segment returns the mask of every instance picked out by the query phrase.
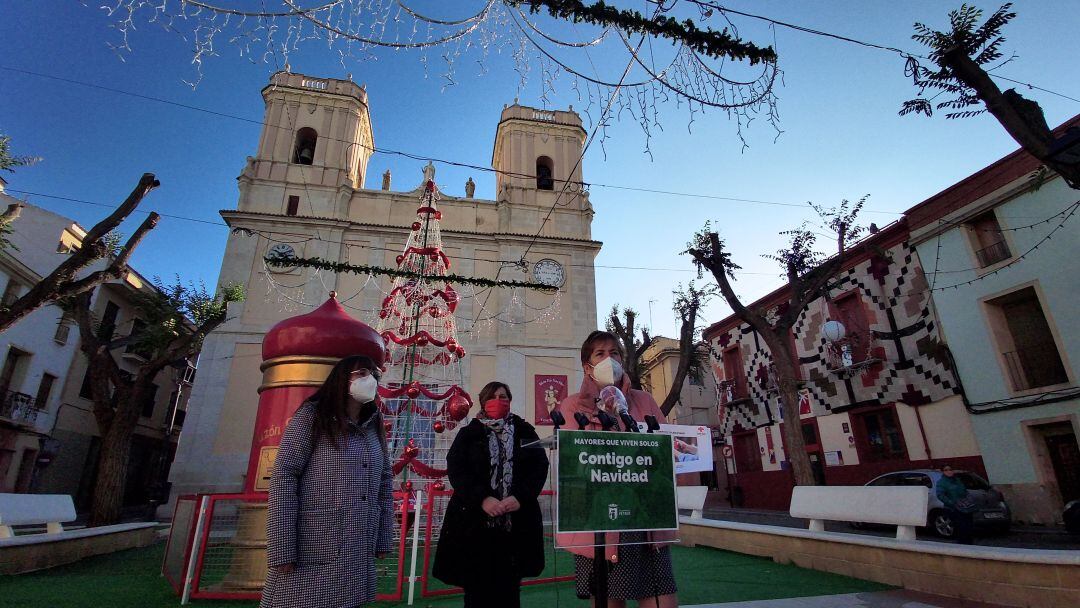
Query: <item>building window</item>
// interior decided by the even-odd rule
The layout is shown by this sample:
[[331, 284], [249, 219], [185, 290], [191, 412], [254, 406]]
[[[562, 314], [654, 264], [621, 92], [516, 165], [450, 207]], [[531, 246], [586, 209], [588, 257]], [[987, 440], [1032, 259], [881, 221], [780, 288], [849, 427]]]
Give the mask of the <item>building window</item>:
[[124, 353], [133, 355], [147, 361], [151, 359], [154, 353], [137, 344], [137, 341], [146, 328], [146, 322], [141, 319], [133, 319], [131, 330], [128, 336], [129, 341], [125, 347]]
[[868, 411], [855, 413], [851, 416], [856, 428], [857, 448], [861, 462], [880, 462], [890, 460], [907, 459], [905, 443], [893, 407], [887, 407]]
[[292, 162], [296, 164], [307, 165], [312, 165], [314, 158], [318, 136], [316, 131], [309, 127], [304, 127], [298, 131], [296, 137]]
[[1021, 391], [1069, 382], [1068, 376], [1037, 294], [1033, 287], [1026, 287], [987, 302], [992, 332], [1000, 349], [1008, 377], [1013, 391]]
[[722, 353], [725, 380], [720, 383], [721, 403], [728, 403], [744, 399], [748, 397], [746, 379], [743, 367], [741, 348], [737, 345], [726, 348]]
[[89, 364], [86, 368], [79, 392], [79, 396], [85, 399], [93, 400], [93, 395], [91, 387], [91, 377]]
[[554, 181], [553, 176], [554, 172], [553, 161], [549, 157], [541, 156], [536, 160], [536, 188], [542, 190], [554, 190]]
[[30, 357], [29, 353], [13, 347], [9, 347], [0, 375], [0, 394], [13, 390], [12, 385], [15, 384], [15, 375], [20, 371], [21, 363]]
[[148, 393], [144, 397], [141, 404], [141, 411], [140, 415], [145, 418], [152, 418], [155, 409], [156, 401], [156, 397], [159, 387], [155, 384], [150, 388]]
[[733, 447], [737, 473], [741, 473], [761, 471], [762, 467], [760, 447], [756, 430], [740, 433], [735, 433], [732, 435]]
[[35, 400], [37, 408], [41, 410], [47, 409], [47, 405], [55, 382], [58, 377], [45, 373], [42, 377]]
[[1011, 253], [994, 211], [990, 210], [984, 213], [967, 223], [970, 238], [980, 268], [985, 268], [1010, 258]]
[[832, 343], [831, 358], [835, 359], [830, 367], [837, 368], [848, 367], [868, 360], [871, 346], [869, 325], [864, 307], [858, 291], [853, 290], [832, 301], [833, 312], [838, 320], [842, 323], [845, 329], [845, 337]]
[[300, 197], [296, 195], [289, 195], [287, 203], [286, 215], [293, 216], [297, 216]]
[[0, 307], [5, 308], [10, 307], [19, 297], [18, 293], [21, 287], [19, 283], [13, 279], [9, 279], [7, 284], [0, 299]]
[[54, 337], [54, 341], [61, 345], [66, 345], [69, 337], [73, 319], [70, 313], [64, 311], [58, 322]]
[[111, 341], [115, 330], [116, 322], [119, 312], [119, 306], [111, 301], [107, 301], [99, 326], [99, 338], [105, 341]]

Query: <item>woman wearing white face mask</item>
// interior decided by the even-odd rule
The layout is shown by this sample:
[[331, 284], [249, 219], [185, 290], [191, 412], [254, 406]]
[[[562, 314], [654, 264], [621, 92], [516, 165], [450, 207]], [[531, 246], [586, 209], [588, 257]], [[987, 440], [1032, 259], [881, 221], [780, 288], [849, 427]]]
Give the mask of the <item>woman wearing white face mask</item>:
[[[678, 604], [670, 552], [667, 544], [675, 539], [672, 532], [606, 533], [605, 553], [608, 557], [608, 608], [624, 608], [628, 599], [637, 601], [639, 606], [676, 608]], [[584, 376], [579, 392], [564, 399], [557, 408], [567, 422], [569, 428], [577, 428], [575, 414], [583, 414], [590, 421], [585, 430], [604, 430], [596, 415], [604, 407], [599, 398], [600, 390], [608, 386], [618, 387], [626, 398], [629, 414], [637, 421], [643, 422], [646, 416], [655, 416], [658, 422], [665, 423], [666, 419], [650, 393], [632, 388], [630, 378], [623, 371], [624, 352], [621, 342], [610, 332], [593, 331], [584, 342], [580, 353]], [[593, 533], [566, 533], [558, 535], [558, 545], [565, 547], [574, 555], [577, 597], [584, 599], [592, 597], [595, 583], [593, 563], [595, 539]], [[616, 411], [606, 410], [618, 423], [612, 430], [626, 431]]]
[[378, 368], [370, 358], [361, 355], [344, 358], [333, 367], [322, 387], [300, 406], [286, 427], [272, 471], [268, 499], [267, 543], [269, 568], [262, 596], [261, 608], [288, 608], [355, 607], [375, 601], [376, 587], [375, 559], [391, 551], [393, 526], [392, 469], [387, 450], [385, 428], [377, 406]]

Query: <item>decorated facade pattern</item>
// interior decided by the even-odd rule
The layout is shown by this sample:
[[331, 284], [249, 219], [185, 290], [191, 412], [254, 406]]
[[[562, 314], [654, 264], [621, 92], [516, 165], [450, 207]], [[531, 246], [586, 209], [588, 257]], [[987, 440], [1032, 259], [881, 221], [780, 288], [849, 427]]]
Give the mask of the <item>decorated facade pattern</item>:
[[[829, 290], [829, 297], [816, 300], [802, 312], [793, 330], [802, 379], [802, 413], [822, 416], [855, 408], [900, 402], [913, 406], [935, 402], [961, 392], [945, 348], [940, 344], [937, 325], [930, 309], [930, 286], [914, 248], [906, 240], [881, 248], [873, 248], [873, 237], [864, 242], [872, 254], [839, 273]], [[720, 387], [721, 431], [728, 436], [733, 430], [754, 428], [780, 422], [779, 399], [772, 370], [772, 356], [764, 341], [748, 324], [740, 323], [725, 331], [710, 330], [710, 364]], [[846, 340], [855, 351], [853, 360], [839, 356], [839, 345], [823, 336], [823, 325], [832, 318], [853, 329]], [[733, 386], [736, 378], [726, 378], [723, 353], [735, 346], [745, 384], [741, 394], [724, 396], [725, 386]], [[856, 298], [856, 320], [836, 307], [837, 299]]]

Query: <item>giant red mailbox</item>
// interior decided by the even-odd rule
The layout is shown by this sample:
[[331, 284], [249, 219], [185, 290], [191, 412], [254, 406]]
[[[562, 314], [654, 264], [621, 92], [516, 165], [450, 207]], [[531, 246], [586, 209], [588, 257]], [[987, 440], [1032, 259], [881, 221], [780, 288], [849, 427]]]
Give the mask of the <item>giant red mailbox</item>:
[[289, 420], [301, 403], [321, 385], [334, 365], [342, 358], [352, 355], [366, 355], [382, 367], [385, 354], [384, 342], [377, 332], [366, 324], [349, 316], [331, 291], [329, 299], [314, 311], [278, 322], [264, 337], [262, 348], [262, 382], [259, 388], [259, 401], [244, 492], [266, 492], [269, 487], [269, 479], [283, 432]]

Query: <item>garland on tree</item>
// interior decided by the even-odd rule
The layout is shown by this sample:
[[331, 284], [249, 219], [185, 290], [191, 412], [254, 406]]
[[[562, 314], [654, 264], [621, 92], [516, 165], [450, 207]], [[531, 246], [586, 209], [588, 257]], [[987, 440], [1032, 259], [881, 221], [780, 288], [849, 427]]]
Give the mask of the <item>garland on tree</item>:
[[453, 274], [441, 275], [437, 277], [416, 272], [362, 264], [356, 265], [340, 262], [334, 262], [317, 257], [306, 258], [277, 254], [266, 256], [265, 260], [267, 264], [273, 267], [291, 268], [296, 267], [313, 268], [338, 273], [369, 274], [379, 276], [402, 277], [417, 279], [429, 279], [436, 278], [441, 281], [493, 288], [500, 287], [522, 288], [548, 292], [557, 291], [558, 287], [533, 282], [509, 280], [496, 280], [479, 277], [469, 277]]
[[700, 30], [691, 19], [680, 22], [673, 18], [659, 15], [651, 19], [634, 10], [622, 10], [608, 5], [602, 0], [588, 6], [579, 0], [504, 0], [512, 6], [527, 5], [531, 13], [539, 13], [546, 9], [549, 14], [556, 19], [587, 23], [600, 26], [614, 26], [628, 32], [658, 36], [684, 44], [692, 50], [717, 59], [726, 57], [737, 60], [747, 60], [753, 65], [762, 62], [776, 62], [777, 56], [772, 47], [762, 47], [742, 41], [729, 35], [726, 28], [719, 32], [710, 29]]

